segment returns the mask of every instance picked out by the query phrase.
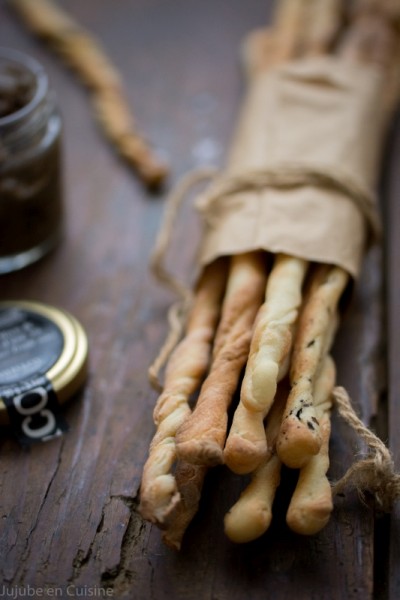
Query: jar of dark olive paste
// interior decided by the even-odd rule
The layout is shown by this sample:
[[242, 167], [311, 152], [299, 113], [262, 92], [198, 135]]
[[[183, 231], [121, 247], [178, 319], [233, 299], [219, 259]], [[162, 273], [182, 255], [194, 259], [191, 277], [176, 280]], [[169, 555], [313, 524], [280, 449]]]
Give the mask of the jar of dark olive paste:
[[62, 204], [60, 162], [60, 145], [62, 129], [61, 118], [57, 107], [54, 93], [50, 88], [47, 74], [41, 65], [31, 57], [12, 49], [0, 48], [0, 274], [22, 268], [38, 260], [53, 248], [60, 238], [62, 218]]

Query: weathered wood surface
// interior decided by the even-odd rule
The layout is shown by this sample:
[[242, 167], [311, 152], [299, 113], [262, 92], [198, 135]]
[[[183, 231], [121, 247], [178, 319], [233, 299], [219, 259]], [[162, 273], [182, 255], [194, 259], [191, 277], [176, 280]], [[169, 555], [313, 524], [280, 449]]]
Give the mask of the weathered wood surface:
[[[400, 371], [399, 367], [400, 345], [399, 327], [400, 305], [400, 272], [398, 262], [400, 254], [400, 212], [399, 208], [400, 176], [396, 159], [400, 150], [399, 126], [400, 122], [398, 114], [389, 145], [389, 154], [387, 168], [385, 200], [386, 249], [386, 278], [388, 339], [387, 354], [388, 362], [387, 366], [388, 378], [388, 432], [390, 444], [397, 470], [400, 470], [400, 438], [399, 434], [400, 418], [399, 391], [400, 387]], [[400, 503], [397, 504], [390, 520], [390, 549], [388, 574], [389, 582], [389, 599], [394, 600], [400, 597]]]
[[[53, 255], [34, 267], [0, 279], [1, 298], [30, 298], [69, 308], [82, 322], [89, 335], [91, 374], [83, 393], [65, 409], [71, 429], [62, 439], [24, 451], [8, 436], [0, 441], [0, 583], [8, 589], [21, 585], [61, 590], [66, 598], [102, 586], [117, 598], [196, 600], [326, 599], [345, 598], [373, 599], [375, 589], [385, 598], [390, 583], [385, 580], [387, 562], [375, 561], [373, 514], [352, 493], [337, 499], [334, 515], [326, 530], [309, 540], [290, 533], [284, 523], [285, 496], [280, 495], [272, 528], [262, 539], [246, 546], [235, 546], [223, 537], [223, 515], [237, 497], [243, 481], [219, 467], [208, 476], [200, 511], [188, 532], [179, 555], [161, 545], [159, 531], [140, 519], [137, 508], [141, 471], [153, 431], [151, 410], [156, 398], [147, 381], [146, 371], [166, 332], [166, 312], [172, 298], [152, 281], [146, 266], [162, 213], [164, 194], [151, 198], [105, 143], [91, 117], [86, 93], [58, 60], [24, 30], [2, 0], [0, 4], [0, 44], [30, 52], [44, 64], [57, 91], [65, 123], [65, 173], [66, 233], [62, 244]], [[127, 92], [142, 129], [169, 161], [173, 172], [170, 184], [191, 167], [207, 163], [222, 164], [241, 98], [242, 80], [237, 60], [239, 44], [247, 32], [267, 21], [272, 3], [259, 0], [210, 0], [201, 3], [194, 0], [127, 0], [118, 4], [113, 0], [70, 0], [63, 5], [98, 37], [123, 76]], [[382, 357], [382, 265], [379, 250], [368, 256], [360, 283], [335, 345], [339, 383], [347, 387], [359, 411], [368, 422], [374, 416], [377, 399], [384, 387]], [[179, 274], [190, 280], [198, 223], [186, 207], [168, 260]], [[359, 448], [355, 437], [339, 419], [334, 417], [331, 478], [339, 478]], [[393, 403], [399, 381], [394, 361], [391, 426], [393, 450], [400, 452], [394, 433], [400, 416]], [[392, 544], [392, 600], [398, 598], [399, 576], [397, 564], [398, 541]], [[393, 320], [399, 287], [398, 276], [391, 290]], [[392, 533], [398, 532], [398, 520], [393, 520]], [[390, 541], [382, 535], [383, 547]]]

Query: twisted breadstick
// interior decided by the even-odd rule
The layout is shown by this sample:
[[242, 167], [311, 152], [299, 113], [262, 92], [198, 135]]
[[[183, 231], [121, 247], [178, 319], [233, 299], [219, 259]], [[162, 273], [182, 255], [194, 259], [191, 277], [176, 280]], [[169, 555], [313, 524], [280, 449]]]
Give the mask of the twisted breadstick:
[[145, 464], [142, 478], [140, 511], [144, 518], [154, 522], [161, 523], [179, 500], [179, 494], [175, 478], [171, 472], [172, 466], [176, 459], [175, 436], [178, 428], [190, 413], [189, 400], [191, 396], [199, 387], [208, 367], [212, 342], [220, 311], [220, 305], [225, 286], [226, 276], [226, 268], [224, 260], [217, 260], [204, 270], [196, 291], [192, 308], [188, 321], [186, 335], [171, 356], [166, 369], [164, 390], [160, 396], [154, 409], [154, 420], [157, 427], [157, 431], [150, 445], [149, 456]]
[[223, 462], [223, 448], [226, 436], [227, 420], [227, 411], [236, 390], [241, 370], [247, 359], [255, 316], [261, 303], [266, 280], [266, 267], [264, 253], [256, 252], [232, 257], [226, 292], [223, 304], [221, 318], [216, 337], [211, 368], [202, 388], [194, 410], [178, 430], [176, 439], [178, 456], [182, 460], [196, 464], [204, 464], [212, 466]]
[[183, 537], [188, 526], [192, 520], [198, 509], [204, 480], [207, 471], [207, 467], [200, 465], [193, 465], [178, 461], [175, 476], [180, 498], [166, 519], [163, 525], [163, 534], [162, 538], [166, 545], [175, 550], [180, 550]]
[[254, 470], [268, 452], [263, 421], [269, 411], [275, 396], [278, 381], [286, 374], [292, 344], [293, 332], [302, 298], [302, 285], [307, 267], [307, 261], [281, 254], [276, 256], [273, 268], [268, 279], [266, 291], [266, 299], [257, 316], [256, 325], [251, 343], [249, 357], [241, 389], [240, 402], [236, 410], [224, 452], [225, 463], [236, 473], [248, 473]]
[[291, 388], [277, 442], [277, 451], [280, 458], [287, 466], [294, 468], [302, 468], [312, 456], [319, 452], [322, 442], [320, 427], [313, 401], [313, 388], [318, 368], [324, 355], [328, 352], [333, 338], [333, 326], [337, 320], [337, 308], [339, 300], [349, 280], [348, 274], [338, 267], [330, 267], [326, 265], [320, 265], [316, 269], [308, 298], [305, 302], [299, 321], [299, 325], [294, 346], [290, 376]]
[[68, 64], [74, 69], [82, 81], [91, 91], [96, 116], [106, 135], [115, 146], [121, 156], [134, 166], [145, 183], [150, 186], [160, 185], [167, 173], [166, 168], [153, 155], [148, 145], [138, 132], [131, 112], [125, 99], [119, 75], [104, 53], [97, 41], [72, 18], [49, 0], [9, 0], [11, 4], [34, 33], [48, 41]]

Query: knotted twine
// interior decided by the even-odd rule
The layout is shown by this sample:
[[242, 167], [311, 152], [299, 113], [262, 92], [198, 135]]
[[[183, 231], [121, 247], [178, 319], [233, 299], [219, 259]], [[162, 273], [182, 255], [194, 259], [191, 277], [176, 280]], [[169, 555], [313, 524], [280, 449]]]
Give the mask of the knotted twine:
[[[375, 203], [361, 190], [327, 173], [312, 171], [308, 172], [295, 168], [284, 170], [269, 170], [222, 178], [218, 176], [218, 170], [214, 167], [202, 167], [190, 172], [180, 180], [167, 199], [163, 220], [154, 247], [150, 261], [151, 270], [158, 281], [175, 292], [179, 299], [171, 307], [168, 313], [169, 329], [166, 339], [148, 372], [149, 379], [152, 385], [159, 393], [164, 389], [159, 379], [159, 373], [182, 336], [193, 298], [193, 291], [165, 267], [164, 260], [171, 243], [172, 234], [181, 205], [193, 186], [207, 180], [213, 182], [208, 191], [201, 196], [197, 203], [199, 209], [203, 210], [225, 196], [250, 189], [263, 189], [269, 186], [286, 187], [304, 185], [323, 186], [344, 192], [362, 211], [369, 225], [372, 235], [376, 238], [381, 234], [381, 226]], [[366, 445], [367, 449], [365, 456], [354, 462], [340, 479], [332, 484], [332, 492], [334, 496], [342, 493], [344, 489], [355, 489], [363, 501], [367, 492], [371, 495], [377, 508], [383, 512], [390, 512], [396, 500], [400, 499], [400, 474], [396, 472], [392, 455], [382, 440], [369, 429], [356, 414], [347, 391], [342, 386], [336, 386], [332, 392], [332, 398], [340, 416]]]

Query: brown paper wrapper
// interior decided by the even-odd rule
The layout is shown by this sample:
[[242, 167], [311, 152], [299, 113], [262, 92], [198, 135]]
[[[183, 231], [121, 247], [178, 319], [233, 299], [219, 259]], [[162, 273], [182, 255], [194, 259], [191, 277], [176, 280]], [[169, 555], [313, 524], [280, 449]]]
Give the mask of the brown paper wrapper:
[[375, 196], [385, 118], [383, 107], [384, 77], [377, 67], [354, 65], [338, 58], [316, 57], [293, 61], [257, 75], [251, 80], [225, 173], [198, 201], [198, 207], [204, 217], [204, 231], [199, 258], [200, 264], [205, 265], [218, 257], [261, 249], [275, 253], [282, 252], [308, 260], [338, 265], [357, 278], [366, 243], [379, 233], [379, 221]]

